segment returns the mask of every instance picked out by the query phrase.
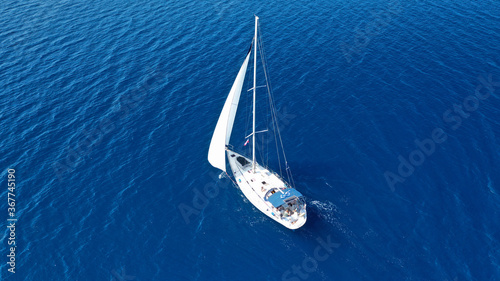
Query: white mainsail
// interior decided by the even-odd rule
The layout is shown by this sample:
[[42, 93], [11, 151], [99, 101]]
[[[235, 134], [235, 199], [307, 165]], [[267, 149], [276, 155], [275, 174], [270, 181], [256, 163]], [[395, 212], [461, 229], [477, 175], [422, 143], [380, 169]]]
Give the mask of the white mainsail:
[[209, 148], [208, 159], [211, 165], [226, 172], [226, 156], [225, 151], [230, 139], [231, 134], [237, 109], [243, 84], [250, 56], [250, 50], [245, 60], [238, 73], [227, 98], [215, 128]]

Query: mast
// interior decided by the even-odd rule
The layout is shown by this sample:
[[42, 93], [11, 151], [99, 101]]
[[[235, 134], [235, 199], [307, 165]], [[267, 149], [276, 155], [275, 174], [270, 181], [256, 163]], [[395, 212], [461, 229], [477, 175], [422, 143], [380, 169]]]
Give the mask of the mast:
[[252, 144], [252, 161], [253, 165], [252, 169], [252, 173], [255, 173], [255, 168], [256, 164], [255, 157], [255, 149], [256, 145], [255, 138], [255, 128], [256, 96], [256, 76], [257, 54], [257, 31], [258, 21], [259, 17], [255, 15], [255, 23], [254, 50], [254, 64], [253, 95], [253, 123]]

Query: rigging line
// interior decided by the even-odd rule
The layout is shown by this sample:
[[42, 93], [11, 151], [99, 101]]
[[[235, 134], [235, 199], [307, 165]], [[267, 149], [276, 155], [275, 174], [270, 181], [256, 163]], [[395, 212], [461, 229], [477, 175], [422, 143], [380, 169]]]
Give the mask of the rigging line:
[[[264, 142], [264, 136], [262, 135], [260, 139], [261, 139], [261, 143], [259, 145], [259, 153], [263, 164], [267, 166], [268, 168], [269, 164], [269, 142]], [[269, 121], [269, 108], [266, 107], [265, 121], [266, 123], [266, 129], [258, 132], [263, 132], [268, 131], [269, 125], [268, 127]], [[259, 31], [258, 33], [259, 37], [254, 42], [256, 41], [259, 47], [262, 47], [262, 37], [260, 27], [260, 22], [258, 26]], [[261, 59], [262, 64], [264, 72], [265, 72], [264, 56], [263, 49], [259, 48]], [[254, 88], [258, 89], [256, 88], [268, 87], [268, 83], [265, 84], [267, 85], [257, 86]], [[255, 52], [254, 55], [258, 55]]]
[[[279, 126], [277, 123], [277, 114], [276, 110], [272, 96], [272, 91], [271, 82], [269, 77], [267, 64], [265, 60], [265, 50], [263, 46], [262, 32], [259, 32], [259, 40], [258, 41], [260, 49], [262, 62], [266, 79], [266, 83], [268, 91], [272, 114], [273, 121], [273, 127], [276, 127], [280, 141], [280, 146], [281, 146], [284, 159], [286, 167], [287, 175], [290, 182], [294, 185], [293, 177], [289, 168], [282, 140], [281, 134], [279, 130]], [[275, 133], [276, 145], [277, 149], [279, 166], [280, 166], [280, 173], [282, 173], [281, 168], [281, 161], [279, 155], [279, 150], [277, 144], [276, 131]], [[259, 26], [259, 31], [260, 31], [260, 24]]]
[[265, 118], [266, 124], [266, 132], [263, 134], [261, 134], [261, 140], [263, 152], [265, 159], [265, 164], [268, 168], [269, 166], [269, 138], [270, 136], [268, 132], [269, 130], [269, 122], [270, 114], [267, 102], [266, 103], [266, 120]]
[[[262, 134], [261, 136], [261, 140], [263, 153], [264, 161], [266, 166], [269, 167], [269, 145], [267, 135], [267, 131], [266, 134]], [[266, 109], [266, 123], [268, 123], [268, 113]]]
[[227, 176], [233, 183], [237, 188], [238, 186], [235, 180], [232, 179], [227, 172], [225, 172]]
[[271, 113], [272, 122], [271, 123], [273, 131], [274, 139], [275, 139], [276, 151], [278, 160], [279, 170], [280, 168], [280, 173], [282, 176], [281, 158], [279, 153], [278, 140], [276, 133], [277, 130], [279, 130], [278, 126], [277, 128], [276, 116], [274, 108], [274, 105], [271, 98], [270, 97], [269, 101]]
[[[269, 129], [270, 113], [270, 107], [269, 102], [267, 99], [266, 114], [266, 129]], [[268, 139], [266, 138], [266, 141], [264, 146], [266, 150], [266, 164], [269, 168], [269, 141], [267, 141]], [[261, 49], [261, 60], [264, 61], [265, 59], [265, 50], [261, 47], [263, 47], [262, 38], [262, 34], [260, 31], [259, 33], [261, 37], [259, 39]], [[264, 144], [264, 135], [262, 135], [262, 140]], [[263, 61], [263, 63], [263, 69], [265, 66]], [[264, 70], [264, 74], [266, 72], [265, 68]], [[267, 87], [268, 86], [266, 82], [266, 89]]]
[[265, 161], [263, 154], [263, 150], [261, 146], [260, 149], [257, 151], [259, 151], [259, 155], [261, 160], [261, 163], [264, 163], [264, 159]]
[[[260, 86], [256, 86], [255, 89], [266, 87], [268, 86], [266, 85], [262, 85]], [[250, 88], [246, 91], [248, 92], [253, 90], [253, 86], [252, 88]]]
[[278, 125], [276, 121], [274, 106], [271, 101], [271, 112], [273, 120], [272, 119], [273, 132], [275, 140], [276, 150], [278, 161], [280, 171], [280, 175], [282, 175], [281, 158], [279, 153], [278, 140], [276, 132], [279, 130]]
[[[265, 52], [263, 46], [262, 40], [262, 36], [261, 34], [259, 40], [258, 40], [260, 52], [261, 52], [261, 59], [263, 66], [264, 73], [266, 80], [267, 90], [269, 98], [269, 101], [271, 112], [273, 131], [275, 139], [277, 158], [278, 158], [278, 162], [280, 173], [280, 175], [283, 175], [282, 171], [281, 162], [281, 158], [279, 152], [278, 143], [278, 139], [276, 135], [276, 131], [280, 132], [277, 124], [276, 111], [274, 107], [274, 103], [272, 97], [272, 90], [268, 73], [267, 64], [265, 60]], [[283, 147], [282, 145], [282, 150], [284, 153]], [[262, 34], [262, 32], [258, 33]]]
[[[265, 162], [266, 160], [264, 156], [264, 152], [265, 148], [262, 141], [260, 143], [258, 138], [256, 138], [256, 142], [254, 145], [256, 146], [256, 150], [260, 159], [262, 164], [266, 166]], [[268, 130], [260, 130], [262, 131], [257, 131], [251, 134], [251, 135], [267, 131]], [[268, 86], [266, 85], [262, 86], [256, 86], [255, 89], [263, 87], [264, 87]], [[257, 39], [257, 43], [260, 47], [260, 45]], [[261, 59], [262, 57], [262, 52], [261, 54]], [[255, 52], [254, 55], [257, 55]], [[262, 137], [259, 139], [262, 140]]]
[[[271, 106], [271, 111], [273, 112], [274, 120], [277, 123], [277, 116], [276, 111], [272, 97], [272, 90], [268, 73], [267, 65], [265, 61], [265, 52], [263, 47], [262, 38], [262, 32], [259, 32], [260, 36], [258, 42], [261, 44], [259, 44], [261, 55], [261, 59], [263, 64], [264, 72], [266, 79], [266, 83], [268, 86], [268, 92], [270, 100]], [[294, 185], [293, 181], [293, 178], [286, 159], [286, 156], [282, 140], [281, 134], [279, 130], [279, 126], [276, 123], [277, 130], [284, 159], [287, 172], [287, 177], [289, 177], [289, 179]], [[278, 158], [278, 159], [280, 167], [280, 174], [281, 172], [281, 165], [279, 157]], [[260, 24], [259, 26], [259, 31], [260, 31]]]
[[[251, 95], [246, 94], [246, 100], [245, 107], [246, 111], [245, 116], [246, 116], [245, 129], [243, 133], [246, 134], [248, 131], [250, 126], [251, 120], [251, 113], [250, 109], [251, 105], [250, 98], [251, 100]], [[250, 79], [245, 79], [247, 83], [247, 88], [251, 87], [250, 86]], [[248, 67], [247, 70], [248, 73], [250, 68], [250, 67]], [[253, 42], [253, 40], [251, 41]], [[253, 45], [253, 43], [251, 44]]]
[[[283, 174], [281, 164], [281, 157], [279, 153], [278, 140], [278, 138], [276, 132], [279, 132], [279, 126], [277, 122], [277, 116], [273, 100], [272, 101], [272, 97], [269, 92], [269, 100], [271, 112], [272, 120], [271, 125], [272, 123], [274, 137], [275, 139], [276, 150], [280, 172], [281, 176]], [[283, 147], [281, 147], [282, 149], [283, 151]]]

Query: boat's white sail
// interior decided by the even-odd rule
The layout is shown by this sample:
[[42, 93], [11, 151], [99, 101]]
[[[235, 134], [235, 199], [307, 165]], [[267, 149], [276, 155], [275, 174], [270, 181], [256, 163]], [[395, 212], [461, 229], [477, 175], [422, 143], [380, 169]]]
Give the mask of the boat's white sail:
[[225, 149], [229, 142], [238, 105], [243, 84], [250, 56], [250, 51], [239, 71], [230, 91], [218, 120], [216, 127], [213, 134], [208, 153], [208, 159], [211, 165], [226, 172], [226, 158]]

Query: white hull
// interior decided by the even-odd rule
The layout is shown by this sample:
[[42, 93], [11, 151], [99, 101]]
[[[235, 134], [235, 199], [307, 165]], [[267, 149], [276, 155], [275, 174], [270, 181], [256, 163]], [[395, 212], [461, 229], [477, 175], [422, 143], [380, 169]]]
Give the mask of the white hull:
[[[242, 192], [246, 197], [255, 207], [268, 216], [286, 227], [290, 229], [297, 229], [304, 225], [307, 219], [306, 207], [305, 203], [301, 204], [297, 204], [290, 207], [286, 204], [278, 209], [273, 206], [269, 201], [265, 199], [267, 194], [275, 188], [280, 189], [290, 188], [284, 181], [271, 171], [256, 163], [255, 173], [252, 170], [251, 160], [233, 151], [227, 150], [227, 155], [232, 172], [235, 179]], [[239, 158], [241, 162], [243, 157], [248, 164], [242, 165], [237, 159]], [[295, 211], [291, 210], [295, 206]], [[291, 212], [287, 212], [288, 207]]]

